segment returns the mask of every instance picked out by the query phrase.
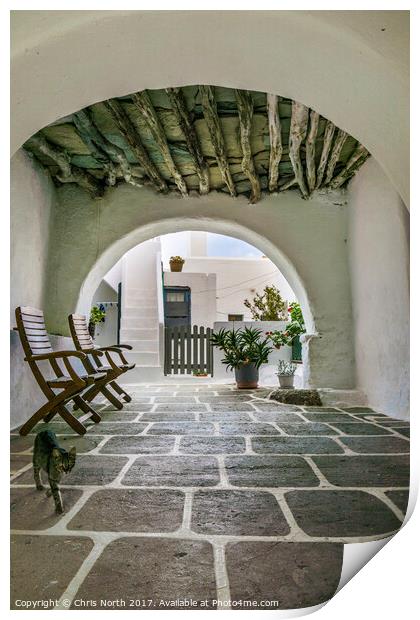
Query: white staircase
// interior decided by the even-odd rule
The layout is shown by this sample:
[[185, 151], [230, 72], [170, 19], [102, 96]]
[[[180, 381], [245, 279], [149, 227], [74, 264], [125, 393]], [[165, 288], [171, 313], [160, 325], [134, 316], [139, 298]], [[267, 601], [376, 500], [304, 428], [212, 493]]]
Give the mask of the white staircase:
[[159, 325], [159, 301], [158, 297], [162, 291], [158, 290], [159, 280], [160, 242], [152, 240], [138, 246], [126, 254], [123, 259], [122, 274], [122, 303], [120, 341], [134, 348], [126, 354], [129, 361], [136, 364], [136, 368], [126, 375], [127, 379], [130, 383], [159, 380], [163, 374], [159, 343], [160, 330]]

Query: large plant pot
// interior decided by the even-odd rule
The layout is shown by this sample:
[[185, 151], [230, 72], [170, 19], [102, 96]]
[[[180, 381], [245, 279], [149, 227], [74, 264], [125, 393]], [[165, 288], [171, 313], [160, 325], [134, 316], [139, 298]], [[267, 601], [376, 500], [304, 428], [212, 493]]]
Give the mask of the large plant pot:
[[238, 389], [254, 388], [258, 388], [259, 369], [253, 364], [248, 364], [235, 368], [235, 377]]
[[171, 272], [182, 272], [183, 267], [183, 263], [177, 262], [170, 262], [170, 268]]
[[281, 375], [277, 374], [278, 377], [280, 388], [287, 389], [294, 389], [294, 375]]

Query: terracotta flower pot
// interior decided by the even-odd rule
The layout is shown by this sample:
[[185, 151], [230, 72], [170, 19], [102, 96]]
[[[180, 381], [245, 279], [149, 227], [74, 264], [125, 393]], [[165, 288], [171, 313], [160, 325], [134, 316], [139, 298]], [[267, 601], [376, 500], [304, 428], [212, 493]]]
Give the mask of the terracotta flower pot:
[[182, 272], [183, 267], [183, 263], [176, 261], [178, 262], [170, 262], [170, 268], [171, 272]]

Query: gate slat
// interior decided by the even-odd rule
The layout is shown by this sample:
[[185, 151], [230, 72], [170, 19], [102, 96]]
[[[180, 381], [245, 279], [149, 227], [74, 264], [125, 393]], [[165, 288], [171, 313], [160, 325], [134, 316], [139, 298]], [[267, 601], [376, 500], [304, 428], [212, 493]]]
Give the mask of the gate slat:
[[211, 342], [210, 344], [211, 329], [207, 327], [206, 332], [206, 371], [209, 375], [211, 372], [211, 362], [210, 364], [211, 356]]
[[193, 327], [193, 372], [198, 370], [198, 328], [195, 324]]
[[199, 369], [201, 373], [205, 373], [204, 354], [205, 348], [204, 335], [205, 337], [204, 327], [200, 325], [199, 336], [200, 353], [199, 364]]
[[178, 374], [178, 369], [179, 351], [178, 328], [174, 326], [173, 331], [173, 370], [174, 374]]
[[170, 342], [170, 330], [169, 328], [165, 328], [164, 333], [165, 340], [164, 341], [164, 374], [165, 376], [169, 374], [171, 374], [170, 361], [170, 349], [171, 351]]
[[191, 336], [191, 327], [189, 326], [187, 327], [186, 338], [186, 370], [187, 374], [191, 374], [192, 370], [191, 363], [191, 343], [192, 345]]
[[179, 345], [180, 354], [179, 358], [180, 362], [180, 374], [185, 374], [185, 327], [181, 326], [179, 331], [180, 341], [180, 347]]

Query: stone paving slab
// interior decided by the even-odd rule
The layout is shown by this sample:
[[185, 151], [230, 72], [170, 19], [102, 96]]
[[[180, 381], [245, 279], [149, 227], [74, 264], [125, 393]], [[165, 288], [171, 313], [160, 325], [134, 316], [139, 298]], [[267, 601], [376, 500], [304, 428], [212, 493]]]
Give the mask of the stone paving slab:
[[352, 423], [357, 423], [357, 420], [349, 414], [343, 413], [317, 413], [303, 412], [303, 416], [309, 421], [322, 423], [324, 422], [329, 423], [333, 423], [336, 427], [336, 423], [341, 423], [345, 422]]
[[388, 435], [391, 433], [389, 431], [373, 424], [365, 423], [352, 422], [350, 423], [334, 423], [334, 427], [338, 429], [344, 433], [350, 435]]
[[340, 412], [340, 409], [339, 409], [335, 407], [331, 407], [325, 406], [327, 407], [317, 406], [308, 406], [306, 405], [302, 407], [302, 408], [304, 412], [310, 412], [314, 413], [316, 412], [323, 413], [327, 413]]
[[320, 470], [326, 477], [330, 483], [342, 487], [346, 486], [351, 487], [405, 487], [409, 486], [409, 455], [394, 455], [376, 456], [359, 455], [355, 456], [317, 456], [311, 457]]
[[[151, 410], [154, 404], [146, 404], [141, 401], [134, 400], [129, 403], [124, 402], [124, 406], [123, 410], [118, 410], [116, 411], [132, 412], [130, 411], [139, 412], [146, 412]], [[115, 410], [111, 404], [107, 409], [110, 412]]]
[[217, 412], [223, 412], [227, 414], [227, 415], [231, 412], [255, 412], [254, 408], [251, 404], [240, 402], [236, 404], [232, 403], [223, 403], [219, 404], [213, 403], [210, 406], [212, 411]]
[[375, 422], [385, 427], [400, 428], [408, 428], [410, 427], [410, 423], [406, 421], [396, 420], [392, 420], [384, 418], [378, 418], [374, 417], [376, 418], [369, 419], [369, 421]]
[[[179, 404], [197, 404], [197, 402], [194, 396], [177, 396], [175, 401]], [[173, 403], [174, 399], [174, 397], [168, 396], [157, 396], [154, 398], [154, 402], [160, 404], [164, 404]]]
[[[213, 552], [211, 544], [205, 541], [177, 540], [161, 538], [139, 538], [132, 537], [119, 539], [109, 544], [96, 562], [77, 593], [76, 598], [81, 599], [99, 601], [103, 599], [125, 601], [124, 609], [129, 609], [130, 599], [144, 601], [147, 609], [183, 609], [183, 606], [175, 602], [185, 599], [194, 599], [199, 610], [201, 601], [217, 599]], [[145, 608], [137, 608], [137, 612], [141, 613]], [[209, 605], [208, 610], [215, 606]]]
[[201, 422], [163, 422], [161, 423], [153, 423], [147, 432], [150, 435], [210, 435], [214, 434], [215, 430], [214, 424]]
[[216, 396], [211, 396], [204, 394], [201, 391], [198, 395], [199, 401], [203, 403], [215, 404], [219, 404], [245, 402], [252, 400], [251, 395], [247, 394], [224, 394]]
[[312, 491], [288, 491], [284, 497], [298, 525], [310, 536], [346, 537], [379, 535], [394, 532], [400, 528], [401, 522], [389, 508], [379, 499], [373, 495], [362, 491], [338, 491], [334, 490]]
[[[11, 530], [44, 530], [49, 528], [56, 524], [63, 516], [55, 514], [55, 507], [53, 497], [46, 497], [46, 489], [50, 487], [44, 479], [45, 491], [39, 491], [34, 488], [11, 488], [10, 507]], [[82, 491], [77, 489], [62, 489], [61, 492], [64, 509], [64, 514], [71, 508], [82, 495]]]
[[200, 534], [262, 536], [280, 536], [287, 535], [290, 529], [275, 497], [270, 493], [250, 491], [214, 490], [216, 491], [199, 491], [194, 494], [192, 509], [191, 527], [193, 531]]
[[406, 513], [409, 497], [409, 491], [402, 490], [400, 491], [389, 491], [385, 493], [388, 498], [405, 514]]
[[145, 413], [141, 415], [141, 421], [148, 422], [182, 422], [195, 421], [197, 415], [202, 415], [193, 412], [171, 411], [164, 412], [158, 411], [160, 412], [153, 412]]
[[340, 433], [324, 423], [304, 422], [299, 423], [293, 423], [289, 424], [279, 423], [279, 426], [286, 434], [291, 435], [305, 436], [306, 435], [337, 435]]
[[182, 437], [179, 448], [179, 452], [183, 454], [218, 454], [241, 453], [245, 452], [245, 439], [242, 437], [222, 437], [218, 436], [208, 437], [200, 437], [193, 436], [189, 437]]
[[[342, 565], [343, 545], [330, 543], [250, 542], [228, 543], [226, 550], [226, 560], [232, 601], [238, 601], [237, 609], [249, 609], [253, 607], [241, 607], [239, 601], [253, 601], [256, 607], [267, 609], [297, 609], [316, 605], [327, 601], [334, 595], [340, 580]], [[264, 606], [263, 601], [276, 601], [271, 607]]]
[[[64, 474], [61, 480], [61, 485], [102, 485], [111, 483], [121, 471], [128, 459], [122, 456], [88, 455], [81, 455], [77, 457], [75, 468], [68, 474]], [[14, 482], [17, 484], [33, 484], [33, 470], [31, 469], [17, 477]]]
[[148, 454], [152, 453], [156, 454], [167, 453], [173, 450], [175, 443], [175, 438], [166, 436], [151, 436], [146, 435], [142, 436], [120, 436], [112, 437], [98, 450], [102, 454]]
[[247, 412], [230, 411], [226, 412], [213, 412], [206, 412], [198, 414], [201, 422], [252, 422], [252, 420], [249, 413]]
[[261, 453], [296, 454], [342, 454], [343, 450], [333, 439], [326, 437], [287, 437], [281, 436], [279, 437], [253, 437], [251, 440], [253, 452]]
[[248, 487], [310, 487], [319, 485], [319, 481], [311, 468], [303, 458], [297, 457], [269, 456], [266, 455], [262, 456], [228, 456], [225, 460], [225, 467], [229, 481], [233, 486]]
[[10, 457], [10, 474], [13, 475], [17, 473], [21, 469], [25, 466], [32, 462], [32, 455], [28, 455], [20, 454], [16, 455], [12, 454]]
[[178, 529], [182, 524], [185, 495], [179, 491], [167, 489], [162, 490], [158, 489], [143, 490], [137, 489], [106, 489], [95, 492], [88, 500], [68, 525], [68, 529], [73, 530], [127, 532], [172, 532]]
[[104, 439], [102, 435], [89, 435], [79, 436], [75, 434], [70, 435], [61, 435], [59, 438], [59, 443], [65, 450], [69, 451], [72, 446], [76, 447], [76, 454], [84, 454], [88, 453], [97, 447], [100, 442]]
[[305, 420], [295, 413], [290, 412], [286, 413], [268, 412], [254, 412], [253, 416], [256, 420], [260, 422], [277, 423], [281, 424], [286, 423], [301, 423], [305, 421]]
[[270, 424], [262, 423], [235, 423], [221, 422], [219, 426], [221, 434], [226, 435], [267, 435], [280, 434], [280, 431], [274, 426]]
[[193, 405], [183, 404], [177, 404], [177, 402], [174, 398], [174, 404], [160, 404], [156, 405], [155, 412], [171, 412], [192, 413], [203, 412], [208, 410], [205, 404], [197, 404]]
[[344, 437], [340, 438], [343, 443], [354, 452], [371, 454], [396, 453], [409, 453], [410, 449], [410, 445], [408, 441], [399, 438], [395, 436], [371, 437], [367, 436], [363, 437]]
[[104, 435], [135, 435], [140, 433], [144, 431], [147, 427], [147, 423], [138, 423], [132, 422], [128, 423], [120, 422], [111, 422], [105, 421], [98, 424], [95, 424], [89, 427], [88, 432], [89, 434]]
[[207, 456], [196, 457], [192, 456], [146, 456], [137, 458], [122, 480], [122, 485], [135, 486], [175, 486], [180, 487], [203, 486], [213, 486], [219, 483], [219, 472], [217, 460], [213, 457]]
[[57, 599], [61, 596], [91, 550], [94, 544], [90, 538], [72, 536], [24, 535], [12, 536], [11, 543], [11, 609], [17, 609], [16, 600], [21, 599], [31, 601]]
[[410, 428], [407, 428], [395, 427], [393, 428], [399, 432], [397, 433], [399, 433], [404, 436], [408, 438], [410, 437]]
[[102, 422], [116, 422], [114, 421], [123, 422], [131, 422], [135, 420], [139, 415], [141, 409], [134, 411], [118, 410], [114, 410], [108, 409], [110, 410], [101, 410], [100, 415], [102, 419]]
[[255, 400], [253, 403], [256, 407], [258, 411], [265, 412], [263, 411], [276, 412], [301, 412], [301, 408], [295, 405], [283, 404], [272, 402], [267, 402]]
[[10, 435], [10, 453], [17, 453], [29, 450], [32, 450], [34, 440], [35, 439], [31, 436]]

